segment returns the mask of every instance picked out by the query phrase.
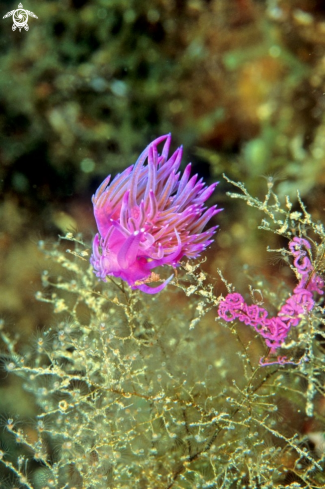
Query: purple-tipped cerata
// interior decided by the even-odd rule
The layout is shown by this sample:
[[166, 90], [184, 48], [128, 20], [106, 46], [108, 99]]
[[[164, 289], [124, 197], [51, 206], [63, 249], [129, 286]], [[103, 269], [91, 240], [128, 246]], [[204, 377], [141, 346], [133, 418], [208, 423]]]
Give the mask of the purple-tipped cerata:
[[[110, 175], [105, 179], [93, 197], [94, 213], [98, 230], [93, 242], [93, 252], [90, 260], [97, 276], [105, 282], [107, 276], [118, 277], [126, 281], [131, 288], [153, 294], [161, 291], [171, 279], [173, 275], [157, 287], [151, 287], [147, 284], [156, 281], [160, 277], [151, 271], [158, 266], [167, 265], [177, 266], [183, 257], [196, 258], [212, 241], [212, 237], [216, 230], [217, 226], [212, 227], [203, 233], [203, 229], [211, 218], [220, 211], [216, 206], [206, 209], [205, 202], [214, 191], [217, 183], [208, 186], [196, 175], [190, 177], [192, 165], [188, 164], [183, 173], [178, 171], [182, 156], [182, 148], [178, 148], [169, 159], [168, 154], [172, 135], [165, 135], [154, 140], [139, 157], [136, 163], [119, 174], [110, 182]], [[158, 146], [163, 143], [161, 154], [158, 153]]]

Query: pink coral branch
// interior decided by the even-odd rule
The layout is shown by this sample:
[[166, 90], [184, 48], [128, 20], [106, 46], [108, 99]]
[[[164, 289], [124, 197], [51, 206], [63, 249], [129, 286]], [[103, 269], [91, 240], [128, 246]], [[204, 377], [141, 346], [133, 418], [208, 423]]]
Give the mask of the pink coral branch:
[[[307, 252], [312, 247], [306, 239], [294, 237], [289, 244], [289, 249], [294, 258], [294, 264], [301, 278], [292, 295], [288, 298], [275, 317], [268, 318], [268, 312], [264, 308], [257, 305], [248, 306], [241, 295], [237, 293], [228, 294], [219, 306], [218, 313], [221, 318], [228, 322], [237, 319], [242, 322], [253, 327], [265, 340], [266, 345], [272, 349], [270, 353], [274, 353], [282, 345], [286, 338], [291, 327], [297, 326], [305, 315], [312, 310], [315, 304], [312, 292], [323, 294], [324, 282], [322, 278], [315, 273]], [[277, 362], [260, 362], [261, 365], [270, 365], [274, 363], [291, 363], [280, 357]]]

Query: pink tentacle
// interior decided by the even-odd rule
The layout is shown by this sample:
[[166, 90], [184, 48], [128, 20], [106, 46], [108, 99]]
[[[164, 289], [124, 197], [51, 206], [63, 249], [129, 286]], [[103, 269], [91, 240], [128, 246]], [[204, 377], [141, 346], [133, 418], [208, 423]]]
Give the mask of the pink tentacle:
[[173, 273], [169, 278], [165, 280], [162, 284], [156, 287], [151, 287], [146, 284], [142, 284], [135, 287], [143, 292], [150, 294], [155, 294], [161, 292], [168, 284], [172, 279], [174, 275]]
[[117, 255], [117, 259], [118, 263], [122, 269], [126, 269], [136, 260], [138, 252], [140, 241], [143, 233], [139, 232], [140, 231], [135, 231], [125, 242], [119, 251]]

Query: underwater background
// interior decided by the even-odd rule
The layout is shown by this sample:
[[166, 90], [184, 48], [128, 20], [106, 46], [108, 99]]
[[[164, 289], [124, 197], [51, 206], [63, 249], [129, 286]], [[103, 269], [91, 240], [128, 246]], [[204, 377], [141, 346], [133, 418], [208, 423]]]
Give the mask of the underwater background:
[[[1, 19], [0, 38], [0, 316], [17, 350], [24, 353], [42, 332], [58, 323], [57, 311], [34, 297], [42, 287], [41, 274], [46, 269], [50, 275], [58, 275], [58, 265], [48, 261], [38, 247], [40, 239], [49, 245], [68, 232], [81, 233], [89, 248], [96, 229], [91, 198], [107, 174], [115, 175], [134, 163], [143, 149], [159, 135], [173, 133], [172, 149], [184, 145], [182, 170], [188, 162], [206, 183], [220, 182], [209, 202], [225, 209], [210, 221], [219, 227], [213, 244], [204, 254], [207, 258], [202, 268], [211, 279], [217, 295], [227, 292], [217, 276], [217, 270], [242, 293], [254, 282], [273, 293], [275, 305], [281, 283], [292, 289], [296, 281], [290, 268], [266, 252], [266, 248], [287, 247], [287, 241], [281, 236], [258, 229], [261, 214], [240, 200], [226, 196], [234, 188], [222, 175], [244, 183], [250, 194], [262, 200], [271, 186], [282, 203], [288, 195], [295, 211], [300, 209], [297, 190], [314, 222], [324, 221], [325, 195], [325, 3], [315, 0], [150, 0], [76, 0], [44, 1], [24, 0], [23, 7], [35, 13], [38, 18], [29, 17], [29, 31], [12, 31], [12, 17]], [[10, 350], [4, 345], [1, 351], [0, 415], [4, 429], [0, 428], [1, 447], [13, 461], [19, 451], [5, 429], [8, 418], [17, 418], [33, 439], [33, 419], [38, 411], [34, 397], [22, 387], [22, 382], [5, 368]], [[317, 456], [324, 457], [324, 440], [308, 435], [324, 433], [325, 397], [318, 393], [314, 417], [291, 406], [289, 398], [279, 400], [281, 419], [288, 437], [297, 434]], [[293, 456], [282, 463], [292, 472], [273, 487], [323, 487], [325, 479], [318, 474], [312, 482], [299, 476], [293, 468]], [[190, 478], [176, 487], [272, 487], [248, 478], [243, 472], [233, 486], [215, 482], [198, 482]], [[226, 355], [228, 365], [236, 364], [238, 356], [223, 328], [214, 351], [217, 358]], [[258, 341], [254, 343], [254, 333], [241, 327], [242, 337], [250, 341], [250, 352], [256, 362], [264, 354]], [[241, 382], [242, 370], [238, 366], [220, 376], [226, 383]], [[168, 298], [168, 307], [188, 307], [189, 298], [176, 293]], [[1, 466], [4, 487], [16, 487], [16, 480]], [[138, 488], [173, 487], [164, 482], [136, 482]], [[202, 327], [209, 332], [217, 326], [214, 317], [206, 314]], [[0, 4], [2, 17], [18, 5], [4, 0]], [[164, 296], [158, 295], [155, 304], [158, 323], [165, 305], [156, 305]], [[320, 341], [320, 365], [323, 365], [324, 337]], [[324, 372], [320, 366], [316, 378], [324, 385]], [[124, 487], [113, 482], [93, 487]], [[41, 482], [34, 482], [35, 489], [48, 487]], [[90, 487], [83, 484], [74, 479], [75, 487]], [[209, 472], [205, 480], [214, 480]]]

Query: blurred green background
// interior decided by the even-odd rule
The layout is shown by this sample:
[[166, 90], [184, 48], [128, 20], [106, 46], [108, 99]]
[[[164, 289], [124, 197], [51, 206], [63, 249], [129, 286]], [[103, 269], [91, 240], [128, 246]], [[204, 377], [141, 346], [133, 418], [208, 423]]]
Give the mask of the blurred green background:
[[[325, 205], [325, 117], [325, 3], [317, 0], [117, 0], [76, 0], [46, 1], [24, 0], [23, 7], [35, 13], [39, 19], [29, 17], [29, 31], [12, 31], [12, 17], [0, 20], [0, 180], [1, 193], [0, 214], [0, 313], [12, 335], [17, 335], [18, 347], [23, 347], [28, 338], [54, 321], [49, 307], [35, 300], [34, 294], [40, 287], [40, 273], [45, 268], [52, 269], [37, 249], [38, 239], [56, 240], [58, 235], [77, 228], [90, 243], [95, 227], [90, 199], [99, 184], [110, 173], [115, 174], [131, 164], [150, 141], [163, 133], [172, 132], [174, 147], [183, 143], [185, 152], [183, 165], [192, 160], [195, 169], [208, 183], [221, 179], [212, 201], [225, 209], [215, 220], [221, 225], [215, 243], [208, 252], [207, 268], [214, 277], [219, 266], [230, 282], [247, 289], [247, 279], [241, 268], [247, 265], [274, 280], [278, 277], [293, 280], [289, 270], [276, 269], [268, 260], [266, 245], [277, 245], [275, 236], [256, 230], [261, 217], [240, 201], [228, 199], [226, 192], [231, 188], [222, 178], [222, 173], [245, 183], [252, 194], [262, 199], [267, 190], [267, 178], [275, 182], [275, 189], [282, 201], [287, 193], [295, 203], [298, 188], [308, 209], [316, 219], [322, 219]], [[27, 399], [18, 397], [16, 384], [2, 371], [0, 411], [32, 416], [34, 407]], [[18, 7], [14, 1], [0, 2], [1, 16]]]

